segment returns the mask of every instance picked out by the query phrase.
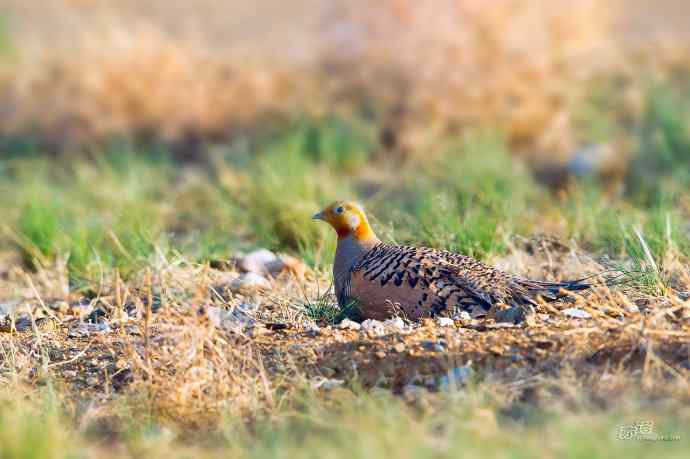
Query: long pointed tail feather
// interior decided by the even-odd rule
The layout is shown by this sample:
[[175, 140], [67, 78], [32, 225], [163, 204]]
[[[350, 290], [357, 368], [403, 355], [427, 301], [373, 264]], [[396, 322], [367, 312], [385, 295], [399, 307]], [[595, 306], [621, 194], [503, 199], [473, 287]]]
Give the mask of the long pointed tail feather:
[[[525, 281], [521, 283], [531, 294], [540, 295], [547, 301], [554, 301], [567, 296], [569, 292], [581, 291], [590, 289], [594, 285], [589, 280], [614, 271], [608, 270], [578, 279], [559, 282]], [[618, 270], [618, 275], [604, 279], [604, 285], [609, 286], [619, 285], [621, 276], [624, 276]]]

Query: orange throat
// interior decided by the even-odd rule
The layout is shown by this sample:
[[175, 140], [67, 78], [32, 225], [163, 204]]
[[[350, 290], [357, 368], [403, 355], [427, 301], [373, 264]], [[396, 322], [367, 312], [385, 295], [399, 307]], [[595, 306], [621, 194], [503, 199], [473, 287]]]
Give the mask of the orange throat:
[[348, 227], [340, 227], [336, 229], [337, 234], [339, 239], [343, 239], [348, 237], [352, 235], [356, 239], [360, 241], [366, 241], [371, 240], [377, 238], [367, 221], [363, 221], [353, 230]]

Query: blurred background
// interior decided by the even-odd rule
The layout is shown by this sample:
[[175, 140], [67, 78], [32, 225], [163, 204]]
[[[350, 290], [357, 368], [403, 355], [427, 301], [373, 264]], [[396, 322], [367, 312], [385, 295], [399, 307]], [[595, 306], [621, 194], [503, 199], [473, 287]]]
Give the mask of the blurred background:
[[[690, 0], [0, 0], [0, 458], [125, 457], [458, 457], [667, 457], [688, 458], [690, 390]], [[331, 292], [335, 231], [310, 216], [337, 198], [362, 201], [381, 240], [458, 251], [519, 276], [556, 281], [618, 271], [614, 286], [549, 305], [519, 325], [476, 321], [359, 324], [347, 320]], [[653, 428], [653, 437], [628, 437]]]
[[1, 76], [2, 132], [8, 152], [13, 150], [10, 139], [27, 139], [49, 152], [72, 150], [123, 137], [144, 142], [167, 142], [183, 159], [200, 160], [208, 150], [201, 144], [233, 141], [239, 136], [277, 128], [298, 116], [316, 119], [333, 116], [365, 122], [377, 131], [378, 148], [417, 155], [439, 139], [479, 124], [500, 128], [514, 147], [524, 153], [566, 156], [582, 142], [594, 140], [577, 108], [593, 95], [592, 83], [616, 75], [611, 103], [622, 105], [621, 115], [635, 120], [645, 108], [639, 78], [658, 76], [658, 72], [681, 72], [688, 67], [688, 20], [690, 9], [684, 1], [540, 1], [500, 0], [489, 4], [475, 0], [408, 1], [404, 0], [364, 1], [261, 0], [253, 2], [197, 0], [192, 2], [168, 1], [47, 0], [39, 2], [6, 0], [2, 2]]
[[[116, 260], [120, 251], [99, 234], [112, 230], [127, 253], [172, 235], [176, 244], [192, 239], [195, 253], [206, 256], [219, 250], [228, 234], [241, 245], [246, 243], [301, 250], [311, 259], [319, 231], [297, 221], [328, 200], [343, 196], [362, 199], [382, 214], [381, 225], [398, 218], [391, 209], [398, 209], [431, 226], [439, 218], [433, 209], [444, 207], [463, 217], [459, 225], [440, 228], [445, 232], [488, 225], [487, 237], [495, 239], [497, 231], [553, 232], [587, 242], [588, 217], [553, 216], [541, 208], [542, 219], [527, 228], [505, 225], [508, 209], [495, 203], [513, 199], [518, 210], [553, 199], [560, 210], [571, 196], [604, 213], [611, 199], [628, 209], [687, 208], [686, 186], [690, 183], [690, 4], [680, 0], [577, 1], [557, 0], [368, 0], [212, 1], [2, 0], [0, 10], [0, 170], [9, 239], [33, 259], [68, 252], [73, 263], [88, 264], [93, 247], [99, 247]], [[396, 227], [397, 236], [467, 250], [480, 256], [494, 247], [479, 235], [468, 236], [470, 242], [432, 239], [439, 227], [413, 236]], [[622, 248], [608, 240], [599, 244], [619, 253]], [[489, 209], [472, 220], [471, 209]], [[686, 214], [679, 213], [676, 223], [683, 226]]]

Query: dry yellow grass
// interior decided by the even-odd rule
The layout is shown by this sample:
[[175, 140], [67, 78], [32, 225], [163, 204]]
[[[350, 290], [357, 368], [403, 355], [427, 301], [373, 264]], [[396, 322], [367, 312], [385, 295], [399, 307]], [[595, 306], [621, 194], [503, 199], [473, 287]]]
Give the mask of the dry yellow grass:
[[385, 115], [401, 135], [403, 143], [415, 150], [437, 132], [452, 132], [472, 124], [500, 126], [514, 144], [562, 151], [574, 147], [569, 116], [576, 103], [581, 102], [587, 80], [603, 70], [611, 70], [610, 59], [614, 51], [611, 26], [618, 13], [615, 2], [563, 2], [504, 0], [489, 4], [479, 1], [419, 1], [391, 0], [372, 5], [368, 2], [355, 2], [348, 11], [350, 28], [362, 31], [355, 58], [332, 52], [328, 57], [345, 62], [339, 70], [345, 73], [354, 72], [344, 80], [359, 82], [371, 97], [382, 99], [389, 112]]
[[505, 0], [488, 4], [474, 0], [414, 1], [400, 0], [322, 3], [305, 0], [284, 3], [266, 0], [249, 7], [240, 2], [147, 2], [146, 8], [136, 2], [52, 0], [39, 3], [7, 2], [7, 32], [10, 50], [0, 66], [0, 100], [6, 108], [1, 117], [4, 134], [34, 134], [56, 146], [90, 143], [123, 134], [177, 141], [202, 138], [227, 138], [240, 130], [253, 128], [274, 115], [286, 119], [291, 113], [360, 110], [373, 104], [380, 129], [402, 150], [425, 151], [431, 138], [476, 125], [501, 126], [515, 145], [550, 151], [569, 151], [576, 143], [571, 118], [574, 107], [584, 99], [587, 79], [618, 67], [621, 44], [612, 28], [621, 13], [614, 2], [584, 1], [580, 2]]
[[[672, 291], [662, 296], [650, 296], [635, 290], [598, 288], [591, 294], [575, 297], [574, 303], [543, 304], [534, 320], [520, 326], [496, 324], [491, 320], [457, 321], [454, 327], [441, 327], [432, 320], [395, 332], [384, 334], [325, 326], [315, 333], [302, 305], [326, 288], [325, 276], [309, 272], [305, 281], [285, 274], [274, 280], [270, 291], [226, 295], [223, 288], [236, 273], [219, 271], [178, 260], [161, 261], [125, 282], [113, 275], [91, 289], [99, 293], [91, 300], [108, 310], [112, 331], [76, 338], [69, 333], [79, 322], [71, 313], [58, 312], [58, 328], [50, 330], [37, 329], [19, 334], [0, 333], [1, 377], [4, 383], [36, 385], [47, 378], [64, 385], [67, 398], [89, 397], [105, 408], [125, 396], [137, 401], [134, 408], [164, 421], [192, 428], [216, 426], [227, 412], [250, 420], [273, 412], [306, 386], [317, 386], [326, 378], [340, 379], [345, 387], [385, 388], [405, 395], [410, 387], [435, 392], [444, 375], [456, 368], [470, 364], [482, 384], [490, 386], [509, 403], [518, 400], [562, 406], [585, 399], [615, 405], [616, 394], [632, 390], [644, 399], [687, 400], [689, 391], [687, 363], [689, 304]], [[519, 249], [497, 263], [508, 270], [554, 278], [561, 276], [561, 265], [580, 273], [601, 268], [584, 254], [546, 245], [529, 253]], [[35, 317], [42, 315], [41, 302], [51, 305], [57, 300], [72, 299], [62, 291], [62, 275], [50, 270], [24, 276], [24, 301], [36, 308]], [[261, 305], [253, 317], [257, 322], [247, 328], [225, 329], [214, 326], [207, 313], [210, 307], [230, 308], [247, 302]], [[677, 290], [688, 290], [690, 282], [682, 264], [668, 262]], [[561, 311], [573, 306], [592, 315], [588, 320], [571, 319]], [[157, 312], [146, 315], [152, 297], [161, 305]], [[123, 308], [131, 311], [127, 322], [119, 322]], [[443, 343], [441, 352], [428, 344]], [[338, 396], [353, 396], [344, 388]]]

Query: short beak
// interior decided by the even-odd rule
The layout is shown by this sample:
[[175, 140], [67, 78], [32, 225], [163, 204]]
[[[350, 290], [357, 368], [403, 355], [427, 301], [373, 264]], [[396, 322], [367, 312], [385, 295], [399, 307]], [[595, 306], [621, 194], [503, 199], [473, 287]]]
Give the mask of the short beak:
[[314, 214], [313, 213], [312, 219], [317, 220], [325, 220], [323, 212], [318, 212]]

